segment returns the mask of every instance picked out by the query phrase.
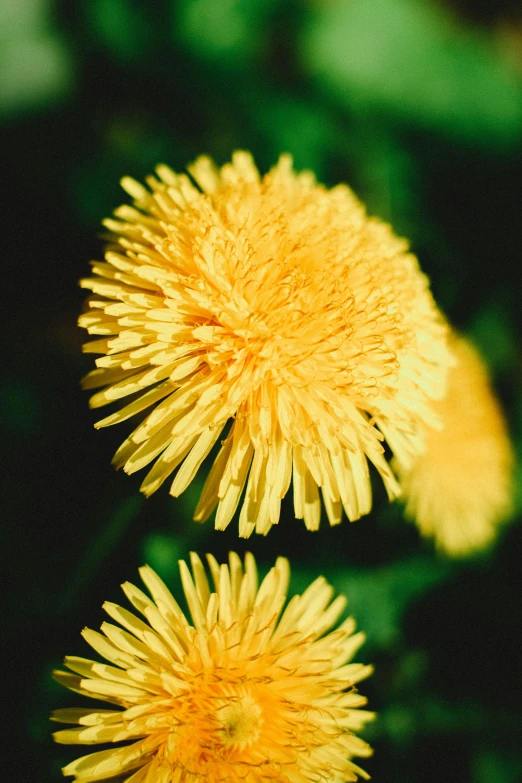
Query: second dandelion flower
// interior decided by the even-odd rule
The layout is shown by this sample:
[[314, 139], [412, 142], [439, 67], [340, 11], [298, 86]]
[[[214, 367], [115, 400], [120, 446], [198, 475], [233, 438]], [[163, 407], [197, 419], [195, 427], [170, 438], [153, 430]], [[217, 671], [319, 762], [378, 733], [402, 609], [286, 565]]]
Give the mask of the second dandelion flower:
[[104, 622], [101, 634], [87, 629], [83, 633], [86, 640], [109, 664], [70, 656], [64, 662], [71, 672], [56, 672], [56, 680], [77, 693], [110, 703], [110, 709], [68, 707], [52, 714], [55, 721], [76, 726], [55, 732], [56, 741], [66, 744], [118, 743], [75, 760], [62, 770], [80, 783], [120, 780], [130, 783], [308, 783], [312, 780], [343, 783], [369, 777], [352, 759], [371, 755], [371, 748], [354, 734], [375, 716], [362, 708], [367, 702], [353, 687], [372, 672], [371, 667], [349, 662], [364, 640], [363, 633], [355, 633], [351, 617], [335, 627], [346, 603], [321, 576], [301, 595], [294, 596], [285, 606], [289, 579], [289, 561], [280, 557], [259, 586], [254, 556], [247, 554], [244, 563], [232, 552], [228, 564], [219, 565], [211, 555], [207, 557], [212, 579], [210, 585], [200, 559], [192, 554], [192, 574], [183, 560], [179, 567], [189, 613], [186, 617], [171, 593], [152, 569], [145, 567], [139, 571], [152, 599], [130, 583], [123, 584], [124, 593], [144, 619], [114, 604], [105, 604], [106, 611], [120, 626]]

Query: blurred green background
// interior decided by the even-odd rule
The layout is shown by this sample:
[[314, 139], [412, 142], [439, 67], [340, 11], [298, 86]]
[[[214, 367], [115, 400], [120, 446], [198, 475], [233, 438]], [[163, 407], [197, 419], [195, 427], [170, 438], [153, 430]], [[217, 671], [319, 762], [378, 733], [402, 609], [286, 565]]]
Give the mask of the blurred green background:
[[136, 579], [136, 567], [146, 561], [177, 588], [177, 559], [195, 548], [224, 558], [229, 548], [253, 549], [263, 569], [280, 553], [292, 558], [295, 591], [322, 572], [350, 598], [350, 608], [369, 638], [358, 658], [375, 663], [376, 673], [361, 688], [380, 717], [364, 734], [376, 750], [365, 766], [377, 782], [515, 783], [522, 780], [522, 669], [520, 651], [522, 616], [522, 526], [515, 525], [522, 503], [519, 477], [515, 514], [492, 551], [463, 562], [446, 561], [403, 520], [400, 506], [388, 506], [378, 485], [373, 514], [355, 523], [308, 534], [285, 504], [281, 523], [266, 539], [238, 540], [234, 523], [225, 534], [190, 521], [202, 479], [176, 501], [163, 490], [146, 502], [138, 493], [140, 478], [114, 473], [109, 460], [129, 428], [96, 431], [79, 378], [91, 368], [91, 357], [81, 355], [82, 333], [74, 326], [85, 295], [76, 287], [91, 258], [101, 258], [100, 221], [125, 199], [117, 182], [125, 173], [141, 178], [162, 160], [179, 170], [203, 151], [223, 164], [235, 148], [248, 148], [265, 171], [282, 151], [292, 152], [297, 168], [310, 167], [326, 185], [348, 181], [369, 207], [409, 238], [431, 280], [436, 298], [455, 324], [473, 338], [487, 359], [519, 453], [522, 449], [522, 271], [522, 8], [516, 0], [253, 0], [62, 0], [2, 0], [0, 7], [0, 148], [4, 154], [3, 327], [8, 342], [0, 368], [0, 438], [6, 453], [1, 482], [3, 570], [8, 579], [3, 619], [6, 659], [3, 706], [10, 722], [3, 734], [14, 757], [3, 759], [5, 780], [57, 783], [62, 765], [83, 752], [51, 743], [50, 708], [81, 703], [51, 681], [50, 674], [64, 654], [89, 654], [78, 633], [84, 625], [99, 627], [103, 599], [120, 600], [119, 582]]

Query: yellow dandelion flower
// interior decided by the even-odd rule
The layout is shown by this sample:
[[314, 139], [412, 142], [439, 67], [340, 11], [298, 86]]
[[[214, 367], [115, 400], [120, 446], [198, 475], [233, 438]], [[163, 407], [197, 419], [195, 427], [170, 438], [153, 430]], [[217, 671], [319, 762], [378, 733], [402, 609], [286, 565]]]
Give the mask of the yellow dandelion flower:
[[371, 673], [371, 667], [349, 662], [365, 637], [355, 633], [351, 617], [332, 631], [346, 603], [342, 595], [332, 601], [333, 589], [321, 576], [300, 596], [294, 596], [284, 609], [289, 578], [289, 561], [280, 557], [259, 587], [254, 556], [247, 554], [243, 565], [237, 554], [231, 552], [228, 565], [219, 565], [212, 556], [207, 556], [214, 593], [198, 556], [191, 554], [192, 575], [184, 561], [179, 562], [182, 582], [191, 618], [190, 622], [160, 578], [147, 566], [139, 570], [153, 600], [128, 582], [122, 586], [128, 599], [146, 621], [112, 603], [105, 604], [106, 612], [123, 627], [104, 622], [99, 633], [86, 629], [82, 636], [109, 664], [73, 657], [64, 659], [71, 672], [55, 672], [56, 679], [75, 692], [117, 705], [117, 709], [59, 709], [52, 716], [55, 721], [79, 725], [54, 733], [55, 740], [64, 744], [131, 743], [86, 755], [67, 765], [62, 771], [80, 783], [115, 779], [132, 783], [268, 783], [341, 783], [369, 777], [351, 759], [371, 755], [371, 747], [354, 735], [374, 714], [360, 709], [366, 702], [353, 685]]
[[279, 519], [281, 501], [293, 478], [294, 510], [310, 530], [319, 527], [321, 489], [330, 524], [340, 523], [343, 508], [351, 521], [368, 512], [372, 502], [367, 459], [378, 468], [391, 498], [401, 491], [383, 453], [383, 437], [405, 460], [423, 448], [418, 422], [432, 421], [431, 400], [443, 394], [447, 363], [446, 330], [416, 259], [385, 223], [369, 217], [348, 187], [323, 188], [308, 172], [296, 174], [287, 155], [262, 179], [248, 153], [236, 153], [231, 163], [218, 170], [208, 158], [200, 158], [189, 168], [194, 182], [162, 165], [147, 181], [148, 188], [127, 177], [121, 182], [136, 204], [119, 208], [105, 224], [113, 236], [102, 263], [93, 263], [94, 277], [81, 281], [93, 294], [79, 324], [100, 338], [85, 345], [88, 352], [105, 354], [85, 380], [85, 387], [104, 387], [90, 399], [93, 408], [133, 395], [126, 406], [96, 424], [101, 428], [150, 410], [114, 456], [114, 464], [132, 473], [155, 461], [141, 488], [149, 496], [179, 467], [170, 490], [175, 497], [187, 487], [219, 438], [222, 446], [204, 488], [194, 519], [204, 521], [217, 506], [216, 528], [226, 528], [245, 493], [239, 521], [240, 536], [267, 532]]
[[502, 413], [490, 387], [486, 368], [477, 352], [467, 340], [454, 335], [451, 344], [457, 363], [450, 369], [447, 396], [436, 404], [443, 427], [439, 430], [431, 429], [427, 432], [425, 452], [407, 470], [397, 461], [397, 467], [404, 493], [407, 514], [415, 520], [424, 536], [433, 536], [440, 549], [457, 556], [485, 547], [494, 537], [497, 525], [509, 512], [512, 494], [512, 452]]

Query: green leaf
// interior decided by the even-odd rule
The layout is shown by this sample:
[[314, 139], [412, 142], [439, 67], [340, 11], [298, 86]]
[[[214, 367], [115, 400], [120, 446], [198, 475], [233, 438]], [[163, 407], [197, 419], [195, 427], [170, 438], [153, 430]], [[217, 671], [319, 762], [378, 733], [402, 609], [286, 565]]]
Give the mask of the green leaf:
[[76, 567], [73, 575], [66, 588], [64, 589], [60, 603], [60, 609], [65, 612], [74, 602], [77, 596], [90, 586], [103, 563], [116, 549], [120, 543], [127, 529], [138, 515], [145, 501], [144, 497], [140, 495], [132, 495], [123, 499], [110, 514], [103, 525], [93, 537], [90, 545], [86, 550], [81, 561]]
[[511, 315], [507, 308], [500, 303], [495, 301], [489, 303], [477, 313], [468, 332], [470, 338], [479, 349], [493, 374], [508, 372], [516, 365], [518, 352], [516, 332], [511, 319]]
[[243, 65], [254, 60], [262, 46], [264, 25], [275, 0], [183, 0], [177, 4], [176, 25], [176, 35], [197, 55], [205, 59], [215, 60], [221, 65]]
[[326, 113], [318, 110], [317, 106], [286, 94], [277, 94], [257, 91], [244, 96], [253, 121], [269, 142], [271, 158], [275, 161], [283, 151], [293, 155], [295, 168], [299, 170], [305, 168], [310, 169], [321, 179], [325, 159], [335, 142], [336, 128]]
[[5, 429], [17, 433], [33, 433], [37, 427], [41, 406], [35, 389], [26, 381], [13, 378], [4, 380], [0, 385], [0, 425]]
[[124, 62], [131, 62], [143, 56], [149, 48], [153, 40], [153, 30], [141, 4], [135, 3], [128, 0], [95, 0], [89, 4], [90, 22], [94, 31], [104, 46], [118, 59]]
[[5, 34], [4, 41], [0, 40], [0, 116], [44, 106], [64, 96], [71, 88], [73, 79], [72, 62], [68, 51], [62, 40], [55, 33], [23, 30], [18, 34]]
[[490, 783], [497, 781], [504, 783], [519, 783], [522, 773], [522, 760], [518, 758], [507, 756], [505, 752], [501, 754], [497, 751], [480, 749], [474, 760], [473, 779], [474, 783]]
[[395, 119], [422, 124], [460, 139], [487, 144], [514, 143], [522, 134], [522, 89], [518, 75], [508, 59], [482, 35], [454, 24], [441, 7], [423, 0], [351, 0], [347, 2], [323, 4], [306, 30], [302, 43], [302, 54], [308, 69], [341, 104], [351, 109], [386, 111]]
[[358, 627], [364, 630], [369, 646], [385, 648], [397, 642], [401, 636], [401, 619], [411, 603], [447, 577], [454, 566], [450, 562], [418, 556], [398, 561], [388, 566], [371, 569], [354, 569], [336, 572], [332, 577], [332, 582], [338, 591], [346, 595], [349, 601], [349, 612], [355, 616]]
[[162, 579], [169, 581], [177, 577], [178, 571], [178, 561], [184, 553], [185, 548], [180, 540], [173, 536], [166, 533], [155, 532], [146, 536], [142, 543], [143, 559], [149, 566], [155, 570]]
[[0, 35], [3, 39], [6, 37], [14, 38], [29, 37], [30, 34], [34, 34], [45, 31], [48, 25], [49, 9], [49, 0], [4, 0], [0, 5]]

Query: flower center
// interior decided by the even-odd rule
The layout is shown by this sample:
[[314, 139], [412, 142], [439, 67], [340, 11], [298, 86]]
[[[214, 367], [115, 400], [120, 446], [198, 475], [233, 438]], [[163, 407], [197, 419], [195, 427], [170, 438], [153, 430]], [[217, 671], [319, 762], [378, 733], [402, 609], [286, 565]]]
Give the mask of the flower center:
[[220, 726], [218, 730], [221, 741], [224, 746], [249, 744], [258, 738], [262, 719], [262, 711], [256, 700], [249, 695], [244, 695], [237, 700], [220, 708], [216, 716]]

